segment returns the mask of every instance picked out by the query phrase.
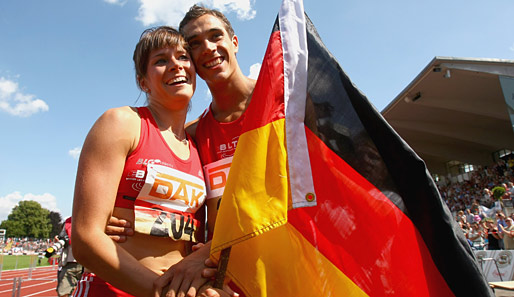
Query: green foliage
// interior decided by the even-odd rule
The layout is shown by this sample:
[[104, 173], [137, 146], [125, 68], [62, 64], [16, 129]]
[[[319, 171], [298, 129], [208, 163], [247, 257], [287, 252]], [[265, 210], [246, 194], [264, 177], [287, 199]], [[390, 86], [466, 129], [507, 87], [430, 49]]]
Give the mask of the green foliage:
[[62, 229], [62, 217], [60, 213], [56, 212], [50, 211], [49, 216], [48, 216], [50, 220], [52, 227], [50, 234], [50, 238], [52, 238], [57, 235], [59, 234]]
[[46, 209], [42, 208], [38, 202], [34, 201], [20, 201], [18, 205], [14, 207], [7, 220], [3, 221], [0, 225], [0, 228], [6, 229], [6, 237], [20, 237], [43, 238], [48, 238], [52, 229], [52, 225], [49, 216], [50, 212]]
[[505, 194], [506, 190], [505, 188], [501, 186], [497, 186], [492, 189], [493, 196], [495, 200], [502, 200], [501, 197]]

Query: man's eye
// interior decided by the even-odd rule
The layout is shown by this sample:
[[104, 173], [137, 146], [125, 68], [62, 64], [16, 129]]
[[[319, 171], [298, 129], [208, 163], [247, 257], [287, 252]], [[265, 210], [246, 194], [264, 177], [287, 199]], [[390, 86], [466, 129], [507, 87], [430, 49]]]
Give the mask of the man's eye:
[[191, 49], [193, 49], [199, 47], [200, 43], [199, 41], [195, 40], [191, 41], [188, 42]]

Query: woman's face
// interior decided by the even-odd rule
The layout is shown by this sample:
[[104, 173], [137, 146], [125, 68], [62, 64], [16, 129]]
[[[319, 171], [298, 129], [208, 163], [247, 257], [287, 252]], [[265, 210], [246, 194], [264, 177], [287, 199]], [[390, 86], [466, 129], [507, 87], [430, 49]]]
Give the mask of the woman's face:
[[168, 105], [171, 103], [173, 107], [180, 108], [187, 108], [190, 100], [194, 93], [196, 85], [196, 74], [194, 66], [186, 50], [180, 46], [168, 47], [153, 50], [150, 52], [146, 75], [141, 82], [141, 86], [148, 94], [149, 100], [157, 100], [164, 104]]

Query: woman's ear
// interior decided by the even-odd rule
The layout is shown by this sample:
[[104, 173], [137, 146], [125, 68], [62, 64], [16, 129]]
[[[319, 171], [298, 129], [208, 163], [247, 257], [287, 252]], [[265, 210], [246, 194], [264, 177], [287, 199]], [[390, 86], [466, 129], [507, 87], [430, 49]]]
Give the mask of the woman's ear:
[[138, 76], [137, 80], [140, 88], [143, 92], [148, 93], [151, 91], [149, 89], [146, 85], [145, 79], [139, 76]]

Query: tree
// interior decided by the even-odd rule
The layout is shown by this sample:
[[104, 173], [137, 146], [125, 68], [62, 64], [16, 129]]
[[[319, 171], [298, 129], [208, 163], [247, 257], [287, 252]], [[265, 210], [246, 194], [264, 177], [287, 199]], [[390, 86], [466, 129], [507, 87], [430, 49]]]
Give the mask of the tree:
[[6, 237], [21, 237], [44, 238], [48, 238], [52, 229], [52, 225], [49, 216], [50, 212], [46, 209], [42, 208], [38, 202], [34, 201], [20, 201], [18, 205], [14, 207], [7, 220], [3, 221], [0, 225], [1, 228], [6, 229]]
[[59, 234], [62, 229], [62, 217], [60, 213], [52, 211], [51, 210], [48, 216], [48, 217], [50, 220], [52, 227], [50, 233], [50, 238], [53, 238], [54, 236]]

